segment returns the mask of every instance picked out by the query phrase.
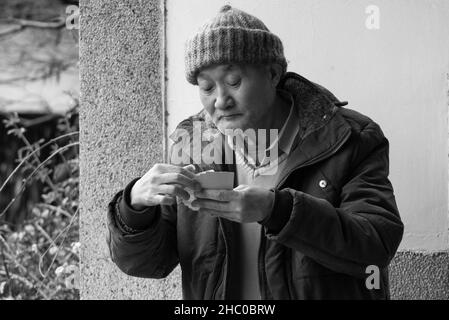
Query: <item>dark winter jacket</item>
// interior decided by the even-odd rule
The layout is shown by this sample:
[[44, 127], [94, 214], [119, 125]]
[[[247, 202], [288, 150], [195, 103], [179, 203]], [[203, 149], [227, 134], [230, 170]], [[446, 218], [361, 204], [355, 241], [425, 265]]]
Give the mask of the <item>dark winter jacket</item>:
[[[389, 180], [389, 143], [378, 124], [365, 115], [347, 108], [327, 90], [294, 73], [287, 73], [279, 87], [292, 93], [299, 116], [299, 133], [286, 167], [276, 183], [274, 208], [270, 219], [263, 222], [258, 265], [262, 299], [389, 299], [388, 266], [398, 247], [403, 235], [403, 225], [400, 218], [392, 186]], [[235, 222], [193, 212], [182, 204], [148, 208], [144, 214], [134, 212], [129, 205], [129, 194], [134, 181], [114, 197], [109, 206], [108, 219], [108, 243], [112, 259], [123, 272], [136, 277], [164, 278], [180, 263], [182, 271], [183, 299], [229, 299], [230, 281], [236, 248], [233, 238]], [[366, 285], [366, 269], [370, 264], [380, 268], [380, 289], [368, 289]], [[180, 123], [178, 127], [191, 130], [193, 120], [202, 120], [204, 129], [213, 125], [204, 111]], [[235, 171], [235, 165], [215, 165], [200, 165], [201, 170]], [[123, 224], [142, 231], [127, 231], [118, 226]]]

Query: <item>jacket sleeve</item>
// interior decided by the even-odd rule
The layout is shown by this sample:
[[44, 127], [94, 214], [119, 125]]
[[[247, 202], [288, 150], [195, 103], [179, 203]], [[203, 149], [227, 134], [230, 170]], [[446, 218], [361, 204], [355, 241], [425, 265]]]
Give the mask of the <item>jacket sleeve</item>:
[[[112, 261], [125, 273], [132, 276], [150, 278], [163, 278], [172, 272], [179, 262], [179, 257], [177, 247], [177, 203], [170, 206], [164, 205], [149, 207], [142, 211], [135, 211], [130, 204], [130, 194], [133, 184], [139, 179], [135, 179], [129, 183], [125, 189], [117, 193], [108, 206], [108, 228], [107, 241]], [[175, 131], [170, 137], [175, 143], [169, 147], [169, 164], [183, 166], [193, 163], [189, 156], [181, 157], [185, 163], [172, 156], [178, 155], [179, 151], [185, 152], [182, 143], [189, 143], [188, 136], [188, 130], [183, 128], [192, 128], [191, 120], [187, 119], [180, 123]]]
[[134, 211], [126, 199], [136, 179], [131, 182], [125, 189], [117, 193], [109, 204], [107, 218], [108, 230], [107, 241], [112, 261], [125, 273], [132, 276], [150, 278], [161, 278], [165, 277], [175, 268], [178, 263], [178, 259], [176, 239], [176, 204], [172, 206], [158, 206], [150, 207], [142, 211]]
[[340, 197], [341, 201], [339, 207], [335, 207], [327, 200], [315, 197], [306, 193], [288, 188], [276, 191], [275, 202], [272, 216], [277, 217], [261, 223], [265, 226], [267, 237], [299, 251], [326, 267], [334, 271], [360, 277], [366, 277], [365, 269], [369, 265], [375, 265], [382, 268], [387, 266], [395, 254], [403, 235], [403, 227], [396, 204], [392, 186], [388, 178], [389, 170], [389, 142], [383, 135], [377, 125], [370, 125], [360, 133], [360, 139], [358, 148], [362, 156], [358, 157], [350, 176], [342, 187]]

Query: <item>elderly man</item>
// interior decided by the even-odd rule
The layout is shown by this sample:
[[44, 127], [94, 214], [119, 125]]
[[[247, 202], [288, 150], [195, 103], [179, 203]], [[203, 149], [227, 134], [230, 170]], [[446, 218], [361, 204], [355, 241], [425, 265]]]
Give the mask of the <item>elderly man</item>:
[[[198, 88], [203, 110], [177, 125], [189, 140], [197, 123], [203, 132], [210, 129], [218, 130], [218, 136], [225, 137], [233, 130], [278, 130], [278, 136], [260, 145], [260, 138], [244, 140], [244, 145], [234, 145], [230, 139], [223, 139], [221, 161], [196, 163], [194, 154], [187, 152], [187, 161], [183, 163], [156, 164], [142, 177], [132, 181], [114, 197], [109, 206], [108, 219], [108, 243], [112, 259], [123, 272], [137, 277], [164, 278], [180, 263], [182, 271], [183, 298], [188, 299], [389, 299], [388, 266], [402, 238], [403, 228], [389, 178], [389, 144], [378, 124], [366, 116], [348, 108], [326, 89], [294, 73], [287, 72], [282, 42], [256, 17], [226, 5], [187, 42], [185, 54], [186, 79]], [[197, 178], [200, 171], [210, 170], [235, 172], [234, 189], [203, 189]], [[267, 157], [255, 158], [248, 151], [250, 145], [269, 146], [276, 156], [266, 161]], [[377, 284], [367, 286], [367, 269], [379, 270]], [[180, 135], [173, 135], [176, 143]]]

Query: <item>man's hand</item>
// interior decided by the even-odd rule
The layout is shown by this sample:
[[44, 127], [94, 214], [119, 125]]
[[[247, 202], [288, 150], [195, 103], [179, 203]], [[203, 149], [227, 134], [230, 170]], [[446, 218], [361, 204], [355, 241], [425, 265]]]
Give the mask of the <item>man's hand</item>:
[[274, 192], [263, 188], [245, 185], [240, 185], [232, 190], [204, 190], [195, 192], [196, 200], [192, 202], [192, 205], [200, 208], [199, 212], [209, 214], [213, 216], [222, 217], [236, 222], [243, 223], [258, 222], [263, 220], [271, 213], [274, 203]]
[[146, 174], [135, 183], [131, 191], [131, 206], [137, 210], [141, 210], [148, 206], [163, 205], [170, 205], [174, 204], [177, 196], [182, 198], [188, 200], [190, 196], [188, 192], [183, 189], [187, 187], [193, 190], [201, 190], [201, 185], [195, 180], [194, 166], [190, 165], [183, 167], [176, 166], [168, 164], [155, 164]]

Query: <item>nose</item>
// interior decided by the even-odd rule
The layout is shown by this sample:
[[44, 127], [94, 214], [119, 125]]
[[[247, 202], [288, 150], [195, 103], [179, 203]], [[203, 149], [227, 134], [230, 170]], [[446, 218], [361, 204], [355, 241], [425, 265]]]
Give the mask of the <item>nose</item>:
[[220, 88], [217, 90], [217, 94], [214, 105], [216, 109], [219, 109], [224, 110], [228, 108], [232, 107], [232, 100], [228, 93], [224, 90]]

